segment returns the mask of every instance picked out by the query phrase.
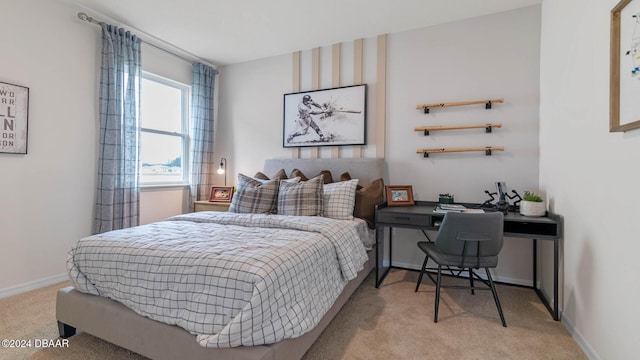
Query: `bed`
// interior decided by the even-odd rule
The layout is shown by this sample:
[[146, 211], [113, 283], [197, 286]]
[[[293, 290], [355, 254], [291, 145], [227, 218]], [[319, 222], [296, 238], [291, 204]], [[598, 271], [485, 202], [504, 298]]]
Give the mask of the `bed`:
[[[299, 221], [298, 215], [276, 216], [252, 213], [238, 216], [228, 213], [201, 212], [177, 216], [162, 222], [120, 231], [128, 243], [140, 243], [144, 251], [149, 238], [169, 241], [159, 249], [193, 247], [202, 254], [209, 252], [226, 255], [256, 249], [260, 244], [256, 242], [260, 237], [275, 239], [277, 257], [268, 252], [267, 260], [251, 255], [257, 262], [231, 267], [225, 264], [213, 269], [212, 273], [224, 273], [225, 285], [231, 280], [246, 297], [242, 302], [226, 299], [219, 303], [204, 296], [209, 290], [218, 293], [229, 290], [220, 280], [202, 281], [210, 272], [199, 273], [175, 260], [165, 270], [155, 261], [132, 267], [123, 266], [135, 257], [165, 259], [169, 256], [154, 246], [152, 256], [146, 257], [149, 251], [125, 255], [97, 249], [109, 242], [116, 244], [109, 249], [122, 247], [122, 239], [113, 233], [91, 238], [94, 242], [83, 252], [75, 248], [73, 258], [79, 260], [68, 267], [75, 287], [60, 288], [57, 295], [56, 313], [61, 337], [70, 337], [78, 329], [153, 359], [300, 359], [346, 302], [375, 265], [374, 252], [357, 250], [370, 248], [372, 242], [358, 242], [373, 234], [365, 221], [336, 220], [346, 226], [336, 226], [331, 219], [316, 216], [312, 222]], [[347, 174], [364, 186], [384, 177], [384, 159], [272, 159], [265, 161], [261, 174], [276, 174], [283, 170], [285, 174], [316, 175], [328, 169], [338, 183]], [[244, 240], [238, 249], [228, 250], [228, 245], [213, 250], [197, 250], [206, 241], [204, 234], [238, 234]], [[179, 288], [186, 283], [198, 283], [198, 305], [175, 308], [184, 303]], [[316, 289], [296, 288], [300, 282], [321, 283], [322, 279], [313, 276], [332, 272], [343, 279], [340, 285], [325, 284]], [[83, 273], [97, 259], [90, 253], [97, 253], [100, 260], [112, 257], [117, 265], [104, 265], [118, 270], [103, 276], [104, 269], [96, 269], [94, 276]], [[281, 304], [292, 297], [300, 297], [293, 310]], [[130, 274], [140, 269], [141, 274], [153, 275], [140, 281]], [[309, 240], [304, 244], [294, 241], [301, 230]], [[220, 313], [198, 312], [203, 308], [226, 308]], [[294, 272], [293, 279], [280, 280], [279, 273]], [[335, 249], [333, 255], [321, 255], [321, 248]], [[176, 277], [176, 285], [167, 286], [167, 277]], [[292, 290], [284, 291], [281, 283], [289, 281]], [[319, 297], [326, 298], [318, 304], [305, 300]], [[246, 276], [246, 267], [259, 269]], [[155, 290], [162, 296], [148, 298]], [[134, 279], [136, 287], [122, 279]], [[164, 287], [150, 291], [157, 283]], [[306, 179], [310, 185], [317, 177]], [[230, 310], [235, 316], [224, 315]], [[209, 262], [204, 258], [199, 258], [199, 262]], [[277, 300], [262, 300], [276, 296]], [[102, 286], [111, 282], [111, 287]]]

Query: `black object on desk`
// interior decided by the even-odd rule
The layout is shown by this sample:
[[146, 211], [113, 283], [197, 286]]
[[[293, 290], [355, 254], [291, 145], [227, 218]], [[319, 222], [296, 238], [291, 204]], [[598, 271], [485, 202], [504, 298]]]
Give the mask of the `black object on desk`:
[[[533, 240], [533, 282], [532, 287], [552, 315], [554, 320], [559, 321], [558, 298], [559, 254], [560, 224], [557, 216], [551, 214], [544, 217], [533, 217], [523, 216], [518, 213], [509, 212], [504, 217], [504, 237], [527, 238]], [[393, 266], [392, 259], [392, 227], [423, 230], [437, 230], [445, 214], [433, 212], [438, 202], [416, 201], [414, 206], [389, 207], [384, 203], [376, 207], [376, 288], [380, 285]], [[537, 240], [554, 241], [554, 270], [553, 274], [554, 280], [554, 307], [552, 308], [537, 285]], [[384, 266], [385, 239], [384, 228], [389, 228], [388, 266]], [[469, 208], [479, 207], [479, 204], [462, 204]]]

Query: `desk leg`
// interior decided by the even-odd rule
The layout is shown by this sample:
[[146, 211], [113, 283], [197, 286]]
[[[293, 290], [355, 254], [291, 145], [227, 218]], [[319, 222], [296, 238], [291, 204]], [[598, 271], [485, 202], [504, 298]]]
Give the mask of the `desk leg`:
[[384, 260], [384, 248], [385, 250], [384, 241], [385, 243], [384, 228], [386, 227], [377, 226], [376, 231], [376, 282], [375, 286], [378, 288], [390, 270], [391, 268], [391, 255], [392, 233], [392, 227], [387, 227], [389, 231], [389, 266], [385, 268], [383, 264]]
[[559, 296], [558, 282], [559, 270], [559, 240], [557, 237], [554, 241], [554, 304], [553, 309], [548, 300], [544, 296], [537, 283], [537, 239], [533, 239], [533, 287], [540, 299], [546, 307], [552, 316], [554, 320], [559, 321], [559, 310], [558, 306]]
[[537, 240], [533, 238], [533, 282], [532, 286], [537, 289]]
[[389, 269], [387, 272], [393, 267], [392, 264], [392, 250], [393, 244], [392, 246], [393, 240], [393, 232], [392, 227], [389, 227], [389, 264]]
[[381, 273], [383, 269], [381, 269], [381, 257], [383, 257], [383, 250], [380, 249], [381, 243], [383, 244], [384, 240], [383, 235], [384, 237], [384, 231], [382, 226], [378, 225], [376, 229], [376, 238], [375, 251], [376, 249], [375, 270], [376, 275], [375, 287], [378, 288], [381, 282]]
[[559, 240], [557, 237], [554, 241], [554, 312], [553, 314], [554, 320], [559, 321], [559, 287], [558, 289], [559, 283], [558, 279], [559, 275]]

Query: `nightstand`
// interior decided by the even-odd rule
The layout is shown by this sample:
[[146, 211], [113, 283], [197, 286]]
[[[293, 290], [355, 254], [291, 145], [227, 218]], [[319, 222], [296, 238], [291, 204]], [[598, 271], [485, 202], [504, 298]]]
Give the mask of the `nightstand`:
[[195, 201], [194, 204], [194, 212], [205, 211], [213, 211], [224, 212], [228, 211], [228, 209], [230, 205], [230, 203], [213, 202], [205, 201]]

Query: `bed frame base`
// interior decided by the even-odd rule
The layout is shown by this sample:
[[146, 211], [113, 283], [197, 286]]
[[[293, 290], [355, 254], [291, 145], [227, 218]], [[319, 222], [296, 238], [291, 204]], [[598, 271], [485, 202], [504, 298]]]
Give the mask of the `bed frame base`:
[[274, 344], [247, 347], [225, 348], [208, 348], [200, 346], [193, 335], [179, 327], [158, 322], [139, 315], [121, 304], [110, 299], [79, 292], [72, 287], [61, 288], [57, 293], [56, 314], [61, 338], [67, 338], [76, 334], [76, 328], [97, 337], [152, 359], [176, 359], [180, 358], [197, 360], [202, 359], [269, 360], [300, 359], [311, 346], [374, 267], [375, 261], [374, 251], [368, 251], [369, 258], [364, 269], [360, 271], [357, 278], [350, 281], [334, 304], [315, 328], [297, 338], [284, 340]]

